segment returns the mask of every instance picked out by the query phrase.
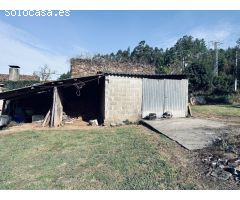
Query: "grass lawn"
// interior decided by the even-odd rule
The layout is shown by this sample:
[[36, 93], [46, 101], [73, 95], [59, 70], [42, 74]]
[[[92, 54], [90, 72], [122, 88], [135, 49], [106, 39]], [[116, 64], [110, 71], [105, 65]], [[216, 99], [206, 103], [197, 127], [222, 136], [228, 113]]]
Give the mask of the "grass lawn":
[[59, 130], [38, 131], [36, 130], [26, 131], [0, 136], [0, 189], [195, 189], [202, 188], [202, 185], [188, 173], [189, 169], [186, 165], [182, 148], [164, 136], [154, 133], [143, 127], [139, 126], [127, 126], [116, 128], [103, 128], [87, 130], [71, 130], [67, 131]]
[[235, 107], [231, 105], [196, 105], [191, 107], [192, 109], [193, 115], [196, 114], [203, 114], [209, 116], [226, 117], [240, 117], [240, 107]]

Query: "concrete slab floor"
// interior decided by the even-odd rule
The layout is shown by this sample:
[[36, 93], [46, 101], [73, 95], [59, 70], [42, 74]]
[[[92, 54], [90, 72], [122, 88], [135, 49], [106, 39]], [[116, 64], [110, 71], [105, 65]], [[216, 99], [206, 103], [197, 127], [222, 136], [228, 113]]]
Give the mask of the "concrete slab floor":
[[141, 120], [142, 123], [163, 134], [171, 139], [175, 141], [184, 147], [190, 150], [202, 149], [203, 148], [208, 146], [212, 144], [213, 140], [219, 136], [220, 136], [220, 134], [219, 129], [228, 127], [227, 126], [227, 124], [222, 122], [215, 121], [195, 118], [174, 118], [170, 119], [150, 120]]

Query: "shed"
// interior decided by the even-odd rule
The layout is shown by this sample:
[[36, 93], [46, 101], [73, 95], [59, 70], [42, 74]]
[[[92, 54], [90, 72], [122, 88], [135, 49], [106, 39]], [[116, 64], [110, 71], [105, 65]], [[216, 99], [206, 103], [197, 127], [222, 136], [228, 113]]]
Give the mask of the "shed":
[[[150, 113], [156, 113], [159, 118], [167, 110], [173, 113], [173, 117], [185, 117], [187, 114], [188, 92], [188, 81], [185, 75], [154, 75], [122, 73], [112, 73], [108, 72], [102, 73], [101, 72], [95, 75], [73, 78], [45, 83], [10, 91], [0, 93], [0, 99], [4, 99], [3, 114], [11, 115], [12, 119], [24, 122], [32, 122], [32, 115], [41, 115], [45, 116], [50, 112], [51, 119], [55, 117], [57, 111], [59, 116], [64, 112], [71, 117], [76, 117], [81, 116], [86, 121], [93, 119], [97, 119], [100, 124], [108, 124], [112, 122], [121, 122], [127, 120], [134, 122], [146, 116]], [[62, 124], [59, 122], [53, 126], [58, 126]], [[57, 118], [62, 119], [61, 116]]]
[[136, 121], [147, 116], [150, 113], [156, 113], [159, 118], [163, 115], [164, 112], [169, 111], [173, 114], [173, 117], [187, 117], [188, 93], [188, 81], [185, 75], [154, 75], [138, 74], [116, 73], [105, 73], [105, 121], [109, 122], [122, 121], [127, 119], [130, 121]]

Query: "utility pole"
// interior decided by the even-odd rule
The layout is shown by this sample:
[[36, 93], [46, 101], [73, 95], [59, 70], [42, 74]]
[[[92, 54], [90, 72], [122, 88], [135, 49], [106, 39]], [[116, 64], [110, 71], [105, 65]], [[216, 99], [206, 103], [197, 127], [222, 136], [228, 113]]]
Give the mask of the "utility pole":
[[211, 41], [212, 45], [213, 44], [215, 52], [215, 60], [214, 71], [214, 75], [217, 76], [218, 76], [218, 46], [222, 44], [221, 42], [217, 41]]
[[183, 55], [182, 60], [182, 69], [186, 68], [185, 67], [185, 57]]
[[237, 91], [237, 75], [238, 69], [237, 71], [238, 59], [238, 50], [236, 47], [236, 56], [235, 60], [236, 58], [235, 63], [235, 85], [234, 90]]

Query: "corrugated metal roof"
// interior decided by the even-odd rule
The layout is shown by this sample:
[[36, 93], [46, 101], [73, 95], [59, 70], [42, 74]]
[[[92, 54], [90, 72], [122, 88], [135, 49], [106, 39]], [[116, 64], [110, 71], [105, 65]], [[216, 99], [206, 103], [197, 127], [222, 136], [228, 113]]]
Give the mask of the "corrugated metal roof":
[[67, 86], [78, 83], [83, 83], [100, 78], [104, 76], [105, 75], [98, 74], [100, 75], [82, 77], [65, 79], [63, 80], [53, 81], [40, 84], [36, 84], [26, 87], [8, 91], [1, 93], [0, 94], [0, 99], [10, 99], [26, 95], [35, 93], [46, 90], [50, 89], [56, 86], [58, 87]]
[[98, 74], [108, 75], [117, 76], [134, 77], [144, 78], [159, 79], [187, 79], [187, 76], [183, 74], [179, 75], [172, 75], [156, 74], [143, 74], [135, 73], [137, 74], [129, 73], [121, 73], [105, 72], [98, 72]]
[[121, 73], [103, 72], [105, 73], [99, 72], [97, 75], [80, 77], [72, 78], [56, 81], [47, 82], [42, 84], [37, 84], [30, 86], [13, 90], [1, 93], [0, 94], [0, 99], [9, 99], [17, 97], [28, 94], [37, 93], [37, 92], [46, 90], [55, 86], [62, 87], [60, 86], [65, 86], [68, 84], [70, 85], [78, 82], [82, 82], [91, 80], [91, 79], [103, 77], [107, 75], [117, 76], [134, 77], [142, 78], [159, 79], [175, 79], [179, 80], [188, 78], [185, 76], [187, 75], [172, 75], [148, 74], [150, 75], [144, 74], [139, 74], [125, 73]]

